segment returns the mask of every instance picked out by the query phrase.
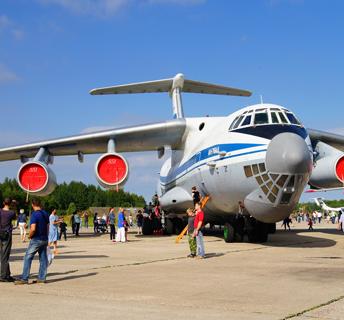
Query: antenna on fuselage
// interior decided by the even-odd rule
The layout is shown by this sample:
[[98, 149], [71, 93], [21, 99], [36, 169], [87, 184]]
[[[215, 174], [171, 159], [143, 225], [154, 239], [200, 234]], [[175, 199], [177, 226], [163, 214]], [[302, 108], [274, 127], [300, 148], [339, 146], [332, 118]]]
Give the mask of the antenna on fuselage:
[[263, 104], [263, 97], [264, 96], [260, 95], [260, 103]]

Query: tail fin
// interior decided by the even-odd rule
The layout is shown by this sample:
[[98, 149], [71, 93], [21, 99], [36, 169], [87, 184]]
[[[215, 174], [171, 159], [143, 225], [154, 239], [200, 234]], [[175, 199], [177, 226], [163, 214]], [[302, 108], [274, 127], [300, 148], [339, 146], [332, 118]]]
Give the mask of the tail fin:
[[184, 118], [181, 97], [181, 92], [224, 95], [241, 96], [251, 96], [251, 92], [245, 90], [213, 84], [190, 80], [184, 79], [184, 74], [177, 74], [174, 78], [152, 81], [113, 86], [93, 89], [90, 92], [91, 95], [118, 94], [148, 93], [169, 92], [172, 98], [174, 118]]

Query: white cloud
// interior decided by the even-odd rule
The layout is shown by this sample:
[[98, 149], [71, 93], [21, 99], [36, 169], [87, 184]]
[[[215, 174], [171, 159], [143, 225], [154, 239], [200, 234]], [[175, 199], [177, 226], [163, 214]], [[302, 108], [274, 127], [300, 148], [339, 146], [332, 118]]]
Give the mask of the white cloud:
[[6, 65], [0, 64], [0, 85], [3, 84], [5, 84], [16, 81], [19, 79], [17, 75], [12, 71], [5, 66]]
[[0, 30], [2, 30], [10, 26], [11, 24], [11, 22], [9, 18], [5, 15], [0, 15]]
[[53, 5], [61, 7], [75, 14], [102, 17], [106, 17], [115, 15], [126, 7], [131, 4], [136, 5], [140, 4], [159, 5], [181, 5], [185, 6], [190, 5], [197, 5], [202, 4], [206, 2], [206, 0], [135, 0], [137, 1], [131, 0], [35, 0], [44, 5]]
[[103, 16], [110, 16], [115, 14], [127, 5], [129, 1], [127, 0], [72, 0], [74, 1], [68, 0], [37, 0], [39, 3], [47, 5], [54, 5], [59, 6], [63, 8], [76, 14], [84, 15]]
[[148, 0], [147, 2], [150, 4], [165, 4], [182, 5], [197, 5], [202, 4], [206, 2], [206, 0]]
[[8, 34], [14, 38], [16, 40], [20, 40], [23, 38], [24, 34], [23, 30], [22, 30], [11, 20], [5, 15], [0, 15], [0, 32], [3, 33], [8, 32]]

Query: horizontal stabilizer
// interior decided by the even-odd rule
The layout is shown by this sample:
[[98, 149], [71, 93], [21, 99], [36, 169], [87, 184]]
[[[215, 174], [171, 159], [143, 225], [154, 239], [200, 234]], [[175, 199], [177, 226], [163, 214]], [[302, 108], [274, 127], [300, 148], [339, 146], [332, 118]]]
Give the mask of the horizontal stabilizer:
[[[116, 94], [148, 93], [169, 92], [173, 89], [174, 83], [175, 78], [136, 83], [99, 88], [94, 89], [89, 92], [93, 95]], [[251, 96], [251, 92], [245, 90], [213, 84], [195, 81], [191, 80], [183, 79], [183, 83], [180, 87], [182, 92], [196, 93], [209, 94], [226, 95], [239, 96]]]

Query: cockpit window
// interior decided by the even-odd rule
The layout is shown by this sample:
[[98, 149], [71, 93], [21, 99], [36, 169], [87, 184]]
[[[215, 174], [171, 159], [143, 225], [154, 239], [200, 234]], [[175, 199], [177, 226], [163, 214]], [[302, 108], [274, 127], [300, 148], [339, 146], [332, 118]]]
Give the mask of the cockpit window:
[[233, 130], [239, 128], [251, 126], [284, 124], [282, 125], [294, 125], [303, 126], [300, 122], [291, 111], [283, 108], [260, 108], [258, 109], [253, 109], [246, 111], [239, 115], [235, 118], [230, 126], [229, 130]]
[[288, 121], [285, 115], [283, 114], [285, 113], [280, 112], [278, 113], [282, 123], [287, 124], [288, 124]]
[[241, 115], [235, 123], [233, 129], [235, 129], [239, 126], [241, 122], [244, 117], [244, 115]]
[[298, 121], [294, 115], [295, 114], [290, 113], [286, 113], [287, 116], [290, 122], [290, 123], [298, 125], [301, 125], [299, 121]]
[[247, 115], [242, 124], [242, 126], [250, 125], [251, 121], [251, 115]]
[[269, 123], [268, 118], [268, 114], [265, 112], [261, 113], [257, 113], [255, 114], [254, 123], [256, 125], [264, 124], [268, 124]]
[[273, 125], [274, 124], [278, 124], [279, 122], [278, 118], [275, 112], [271, 112], [271, 117]]

